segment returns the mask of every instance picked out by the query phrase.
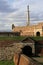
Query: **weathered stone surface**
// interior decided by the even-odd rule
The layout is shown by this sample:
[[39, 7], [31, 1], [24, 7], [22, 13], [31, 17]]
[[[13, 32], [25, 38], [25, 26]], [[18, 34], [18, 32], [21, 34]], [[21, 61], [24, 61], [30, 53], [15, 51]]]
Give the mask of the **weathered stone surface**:
[[[27, 45], [28, 45], [32, 47], [32, 49], [34, 49], [33, 45], [34, 47], [34, 43], [32, 46], [30, 45], [33, 43], [28, 44], [30, 43], [24, 43], [26, 44], [22, 43], [13, 43], [13, 44], [8, 46], [2, 47], [0, 47], [0, 60], [9, 60], [13, 59], [14, 54], [16, 53], [20, 53], [22, 51], [21, 47], [22, 48]], [[34, 51], [35, 50], [33, 50], [33, 51]]]
[[[19, 55], [16, 54], [14, 57], [14, 61], [15, 65], [31, 65], [31, 62], [22, 55], [20, 56], [20, 60], [17, 59], [19, 59]], [[18, 63], [18, 61], [19, 61], [19, 62]]]
[[15, 27], [11, 30], [14, 32], [20, 32], [20, 35], [23, 36], [38, 36], [36, 32], [39, 32], [40, 35], [39, 36], [41, 36], [43, 36], [43, 30], [42, 32], [43, 28], [42, 30], [43, 24], [43, 22], [40, 22], [42, 23], [37, 23], [39, 24], [35, 25], [23, 26], [22, 27], [18, 26], [19, 27]]
[[40, 63], [34, 60], [33, 59], [26, 56], [22, 54], [21, 55], [19, 58], [19, 54], [15, 54], [14, 57], [13, 62], [14, 60], [15, 65], [42, 65]]
[[11, 46], [4, 47], [0, 47], [0, 60], [9, 60], [13, 59], [13, 57], [15, 53], [19, 53], [21, 50], [22, 45], [19, 43], [15, 43]]

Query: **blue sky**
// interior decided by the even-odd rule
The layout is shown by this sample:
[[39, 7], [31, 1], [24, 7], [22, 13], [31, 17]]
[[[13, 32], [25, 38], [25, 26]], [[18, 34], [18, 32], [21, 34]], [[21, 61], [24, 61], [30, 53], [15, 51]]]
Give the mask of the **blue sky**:
[[27, 5], [29, 5], [30, 17], [30, 23], [33, 24], [39, 22], [43, 22], [43, 0], [0, 0], [0, 31], [10, 31], [11, 29], [12, 24], [14, 24], [16, 26], [21, 26], [26, 25], [27, 21]]

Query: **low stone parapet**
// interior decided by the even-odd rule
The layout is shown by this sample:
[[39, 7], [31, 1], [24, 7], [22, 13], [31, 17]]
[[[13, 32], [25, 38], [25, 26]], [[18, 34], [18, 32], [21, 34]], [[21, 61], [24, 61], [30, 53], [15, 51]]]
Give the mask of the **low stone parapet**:
[[20, 54], [22, 55], [16, 54], [14, 56], [13, 62], [14, 60], [15, 65], [42, 65], [40, 63], [31, 58], [26, 56], [27, 55]]

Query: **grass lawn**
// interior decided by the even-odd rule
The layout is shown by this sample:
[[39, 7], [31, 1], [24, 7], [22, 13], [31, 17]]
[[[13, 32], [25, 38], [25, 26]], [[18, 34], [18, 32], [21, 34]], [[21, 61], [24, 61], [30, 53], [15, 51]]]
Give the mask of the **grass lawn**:
[[0, 65], [14, 65], [14, 62], [12, 61], [0, 61]]
[[37, 41], [42, 40], [43, 40], [43, 37], [42, 37], [36, 36], [38, 37], [31, 37], [32, 39]]
[[[27, 37], [25, 36], [15, 36], [13, 37], [0, 37], [0, 40], [12, 40], [21, 41]], [[38, 41], [39, 40], [43, 40], [43, 37], [38, 37], [40, 36], [36, 37], [29, 37], [32, 38], [34, 40]]]
[[12, 37], [0, 37], [0, 40], [19, 40], [17, 41], [21, 40], [20, 41], [24, 39], [26, 37], [24, 36], [16, 36]]

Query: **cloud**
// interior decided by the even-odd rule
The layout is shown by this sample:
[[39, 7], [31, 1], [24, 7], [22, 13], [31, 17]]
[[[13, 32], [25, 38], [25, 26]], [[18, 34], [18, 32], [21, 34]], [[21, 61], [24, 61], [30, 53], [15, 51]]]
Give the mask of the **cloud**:
[[16, 9], [11, 8], [7, 1], [8, 0], [0, 0], [0, 12], [7, 13], [8, 13], [18, 10], [15, 8]]

